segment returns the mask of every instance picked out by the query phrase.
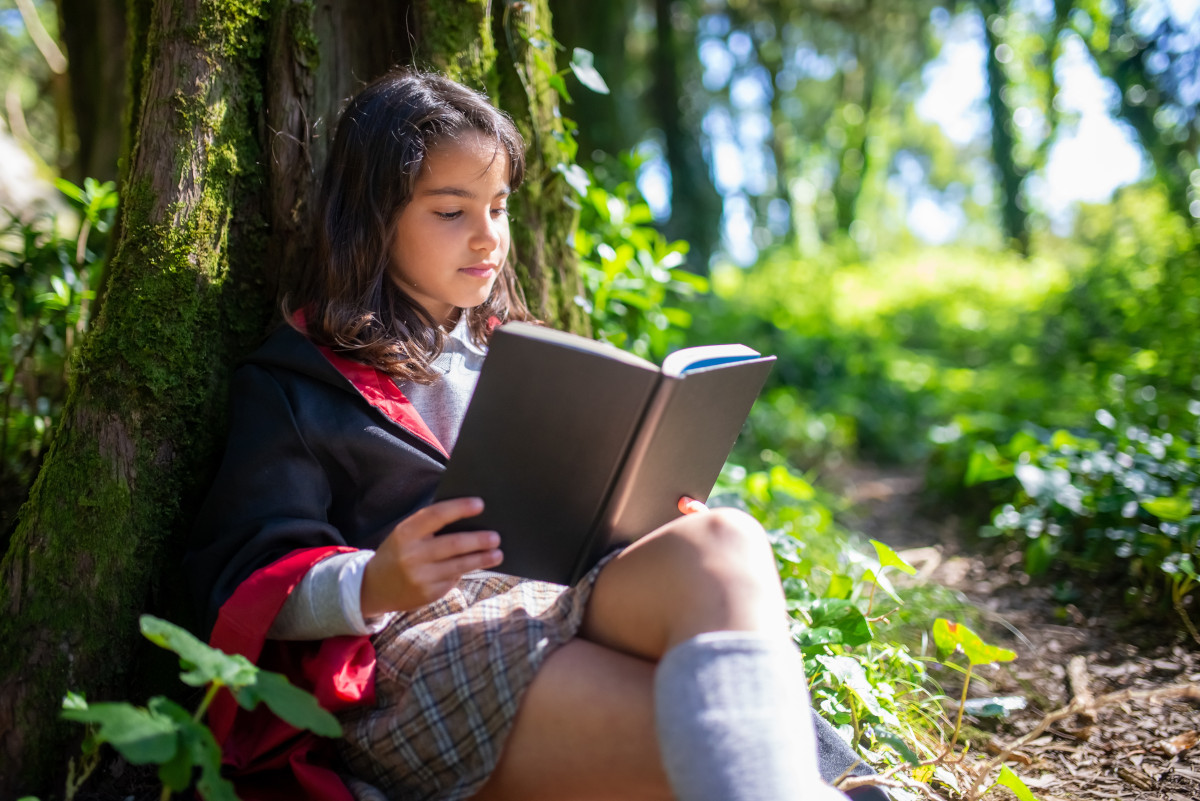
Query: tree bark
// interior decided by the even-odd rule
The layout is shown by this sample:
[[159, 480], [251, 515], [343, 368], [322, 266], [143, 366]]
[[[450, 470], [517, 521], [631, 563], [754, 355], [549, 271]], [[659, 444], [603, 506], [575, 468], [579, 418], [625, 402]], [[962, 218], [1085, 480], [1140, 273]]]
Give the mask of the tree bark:
[[[226, 388], [234, 362], [261, 338], [276, 304], [306, 252], [314, 178], [341, 103], [355, 88], [397, 62], [439, 67], [468, 83], [493, 91], [530, 140], [530, 186], [519, 194], [516, 253], [526, 292], [537, 314], [578, 331], [582, 315], [573, 300], [580, 284], [567, 239], [574, 220], [556, 164], [564, 160], [553, 136], [554, 96], [531, 56], [529, 30], [550, 30], [544, 3], [526, 3], [520, 20], [495, 17], [487, 0], [399, 3], [364, 0], [265, 0], [257, 4], [222, 0], [140, 0], [131, 4], [130, 143], [122, 176], [122, 206], [103, 305], [84, 344], [61, 424], [0, 569], [0, 765], [0, 798], [59, 791], [50, 778], [63, 775], [70, 747], [80, 733], [57, 722], [60, 699], [67, 690], [85, 691], [91, 700], [138, 697], [129, 680], [139, 669], [136, 617], [141, 611], [169, 609], [180, 620], [178, 563], [189, 524], [222, 447]], [[503, 58], [493, 43], [504, 34]]]
[[1001, 216], [1002, 230], [1006, 238], [1019, 253], [1028, 256], [1030, 240], [1028, 213], [1022, 194], [1023, 183], [1028, 173], [1017, 161], [1015, 129], [1012, 110], [1005, 98], [1009, 80], [997, 53], [1001, 43], [991, 21], [1003, 13], [1000, 0], [980, 0], [979, 8], [983, 18], [986, 46], [986, 72], [988, 80], [988, 105], [992, 120], [991, 135], [993, 161], [999, 173], [1001, 196]]
[[74, 157], [64, 175], [79, 185], [86, 176], [107, 182], [116, 179], [118, 158], [121, 152], [122, 116], [125, 107], [127, 26], [124, 0], [59, 0], [60, 28], [69, 63], [68, 73], [71, 107], [77, 146]]

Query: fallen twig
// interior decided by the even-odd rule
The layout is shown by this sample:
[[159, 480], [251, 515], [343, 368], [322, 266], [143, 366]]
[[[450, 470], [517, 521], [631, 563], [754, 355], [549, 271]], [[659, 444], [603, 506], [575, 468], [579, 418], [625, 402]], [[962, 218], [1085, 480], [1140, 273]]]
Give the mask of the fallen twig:
[[1129, 701], [1158, 701], [1179, 698], [1200, 699], [1200, 683], [1170, 685], [1150, 690], [1125, 689], [1090, 699], [1090, 703], [1085, 704], [1078, 697], [1066, 706], [1046, 714], [1033, 729], [1004, 748], [999, 755], [989, 760], [981, 766], [974, 781], [965, 796], [968, 801], [974, 801], [981, 795], [978, 791], [979, 786], [992, 771], [1007, 760], [1010, 755], [1043, 734], [1051, 724], [1065, 718], [1087, 711], [1093, 713], [1105, 707]]
[[1088, 675], [1086, 657], [1078, 655], [1070, 659], [1067, 670], [1069, 683], [1072, 694], [1072, 702], [1078, 702], [1085, 708], [1078, 714], [1086, 726], [1096, 723], [1096, 715], [1091, 706], [1094, 702], [1094, 697], [1088, 687]]

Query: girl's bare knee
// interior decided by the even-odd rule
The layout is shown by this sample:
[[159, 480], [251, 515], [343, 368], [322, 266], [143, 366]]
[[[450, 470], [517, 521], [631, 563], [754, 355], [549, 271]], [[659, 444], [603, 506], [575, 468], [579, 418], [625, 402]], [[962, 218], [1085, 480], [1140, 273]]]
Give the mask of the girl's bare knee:
[[753, 577], [772, 582], [776, 580], [772, 552], [764, 530], [760, 523], [750, 515], [735, 509], [720, 508], [695, 516], [694, 543], [701, 553], [703, 563], [724, 572], [731, 571], [745, 571]]

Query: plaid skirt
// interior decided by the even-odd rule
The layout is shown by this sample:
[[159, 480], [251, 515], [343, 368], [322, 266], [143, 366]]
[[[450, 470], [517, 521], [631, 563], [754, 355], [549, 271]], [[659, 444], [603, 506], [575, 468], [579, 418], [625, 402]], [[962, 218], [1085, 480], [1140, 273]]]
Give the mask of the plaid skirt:
[[546, 657], [577, 634], [594, 582], [606, 558], [572, 588], [487, 572], [467, 574], [451, 592], [437, 602], [397, 616], [374, 640], [377, 657], [375, 680], [376, 702], [373, 707], [350, 710], [339, 715], [346, 736], [338, 744], [345, 770], [354, 777], [351, 787], [357, 797], [373, 797], [372, 789], [391, 801], [454, 801], [475, 795], [494, 769], [524, 693]]

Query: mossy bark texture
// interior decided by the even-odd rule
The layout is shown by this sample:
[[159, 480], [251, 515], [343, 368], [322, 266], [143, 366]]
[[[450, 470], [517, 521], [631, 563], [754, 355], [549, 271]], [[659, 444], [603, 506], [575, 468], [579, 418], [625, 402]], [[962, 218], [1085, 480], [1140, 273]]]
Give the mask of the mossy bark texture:
[[[313, 186], [339, 107], [355, 88], [396, 63], [438, 68], [499, 98], [530, 141], [531, 182], [521, 192], [516, 253], [525, 289], [536, 312], [558, 324], [580, 330], [578, 274], [567, 242], [574, 218], [557, 165], [569, 159], [556, 144], [556, 100], [531, 54], [531, 30], [550, 34], [545, 5], [477, 1], [395, 3], [381, 0], [158, 0], [137, 4], [131, 52], [145, 57], [131, 65], [130, 148], [124, 159], [119, 241], [109, 268], [104, 303], [83, 347], [62, 422], [0, 570], [0, 799], [34, 791], [54, 798], [78, 733], [57, 722], [60, 700], [68, 689], [85, 691], [90, 699], [141, 699], [129, 680], [139, 672], [136, 616], [143, 611], [177, 608], [178, 564], [192, 516], [222, 448], [227, 381], [236, 359], [254, 345], [268, 325], [277, 297], [304, 259]], [[543, 44], [540, 58], [553, 64], [552, 52]]]

